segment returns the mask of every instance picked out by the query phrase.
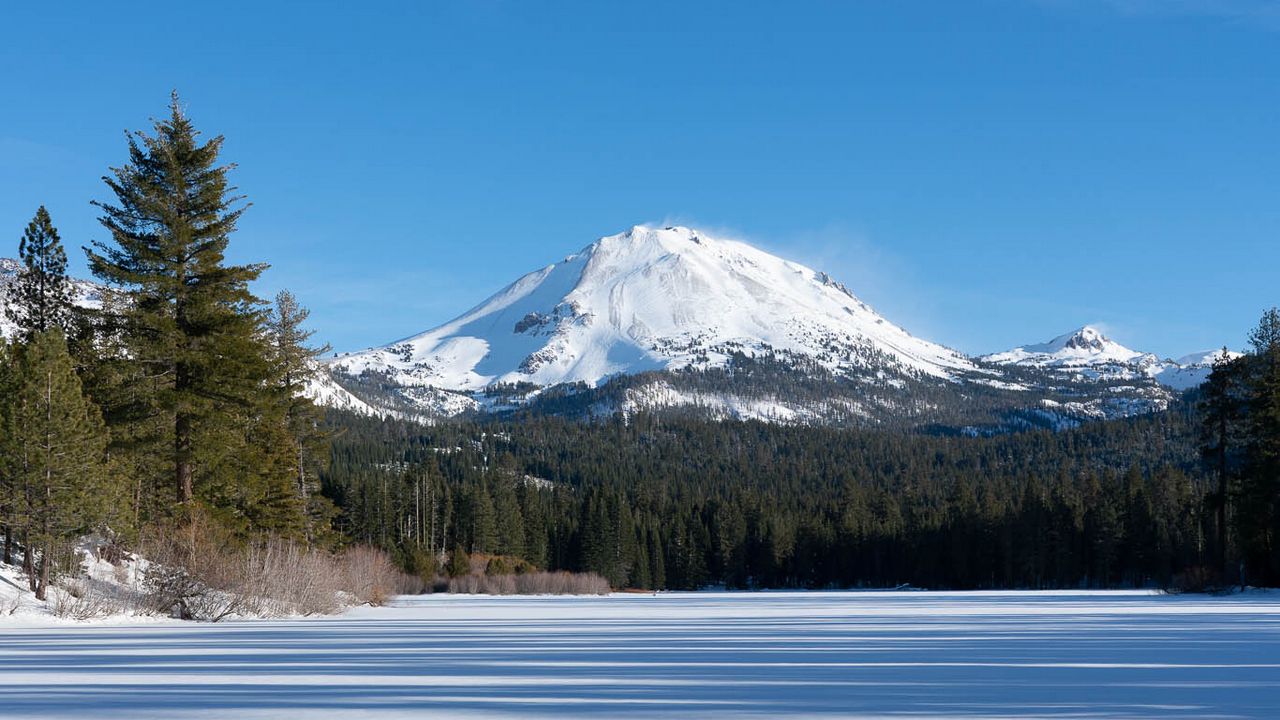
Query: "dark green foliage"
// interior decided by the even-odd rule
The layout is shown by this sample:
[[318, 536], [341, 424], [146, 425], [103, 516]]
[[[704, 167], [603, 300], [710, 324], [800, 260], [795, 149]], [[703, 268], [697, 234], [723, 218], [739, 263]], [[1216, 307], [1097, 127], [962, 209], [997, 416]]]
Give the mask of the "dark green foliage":
[[6, 504], [12, 507], [12, 527], [39, 556], [39, 571], [30, 576], [37, 599], [44, 599], [51, 573], [56, 544], [94, 528], [118, 501], [108, 484], [106, 469], [106, 434], [99, 411], [84, 396], [61, 330], [56, 328], [35, 334], [22, 349], [18, 363], [17, 382], [9, 401], [4, 430], [12, 456], [13, 478]]
[[461, 526], [468, 530], [467, 541], [470, 553], [493, 553], [497, 551], [497, 520], [493, 502], [486, 482], [482, 481], [478, 484], [471, 486], [470, 491], [466, 496], [465, 513]]
[[1243, 581], [1268, 585], [1280, 583], [1280, 310], [1273, 308], [1266, 312], [1250, 335], [1251, 353], [1235, 361], [1243, 392], [1240, 423], [1244, 429], [1244, 435], [1235, 508], [1235, 523], [1243, 569]]
[[154, 123], [153, 132], [129, 135], [129, 161], [104, 180], [115, 196], [112, 202], [97, 203], [112, 240], [86, 248], [92, 271], [111, 287], [93, 324], [94, 340], [85, 344], [84, 376], [89, 392], [103, 409], [111, 436], [112, 456], [120, 474], [131, 480], [133, 526], [192, 516], [194, 502], [238, 537], [258, 532], [333, 544], [329, 523], [337, 510], [319, 492], [319, 474], [329, 456], [321, 412], [302, 392], [316, 374], [315, 357], [326, 349], [309, 347], [310, 332], [303, 327], [308, 313], [289, 292], [281, 292], [270, 310], [248, 289], [266, 265], [230, 265], [224, 257], [244, 205], [227, 181], [231, 165], [220, 164], [221, 136], [204, 143], [174, 97], [167, 117]]
[[19, 247], [19, 256], [23, 266], [9, 297], [5, 312], [9, 320], [17, 326], [20, 340], [25, 342], [40, 333], [56, 328], [67, 334], [71, 333], [76, 315], [73, 299], [73, 288], [66, 274], [66, 255], [57, 232], [45, 207], [41, 206], [23, 234]]
[[[1196, 429], [1189, 405], [1178, 405], [1168, 413], [1123, 421], [1090, 424], [1067, 432], [1036, 431], [985, 438], [943, 437], [902, 433], [637, 416], [598, 424], [528, 416], [517, 422], [445, 423], [430, 427], [332, 413], [344, 429], [325, 479], [326, 490], [344, 510], [339, 524], [354, 537], [395, 547], [410, 541], [401, 530], [414, 511], [414, 485], [404, 479], [421, 473], [439, 480], [441, 491], [466, 499], [457, 506], [435, 503], [430, 525], [444, 529], [436, 548], [474, 541], [475, 498], [493, 498], [497, 538], [508, 519], [525, 524], [525, 555], [542, 568], [599, 571], [618, 587], [693, 588], [715, 583], [735, 587], [891, 586], [906, 583], [935, 587], [1093, 587], [1166, 585], [1188, 569], [1213, 562], [1204, 539], [1213, 522], [1201, 509], [1212, 484], [1195, 451]], [[516, 502], [497, 500], [514, 483]]]
[[198, 484], [211, 485], [211, 495], [226, 495], [227, 476], [216, 477], [240, 451], [245, 432], [242, 421], [250, 414], [269, 372], [259, 331], [263, 317], [261, 303], [247, 287], [262, 271], [263, 265], [234, 266], [224, 263], [226, 246], [243, 209], [226, 179], [231, 166], [217, 164], [223, 138], [200, 143], [196, 129], [182, 111], [175, 94], [168, 117], [155, 123], [153, 136], [138, 132], [129, 136], [129, 162], [104, 179], [116, 197], [114, 203], [96, 203], [104, 213], [100, 220], [111, 235], [111, 244], [96, 241], [87, 253], [93, 273], [110, 285], [124, 288], [129, 298], [116, 319], [132, 362], [132, 375], [125, 381], [138, 390], [128, 400], [133, 422], [156, 431], [147, 453], [166, 459], [176, 498], [182, 505], [194, 499]]
[[1217, 482], [1205, 503], [1213, 518], [1216, 581], [1266, 585], [1280, 584], [1280, 310], [1273, 308], [1265, 312], [1250, 336], [1251, 352], [1234, 359], [1220, 358], [1201, 393], [1201, 451]]
[[328, 345], [313, 347], [308, 344], [314, 332], [303, 327], [310, 314], [289, 291], [283, 290], [276, 295], [274, 308], [267, 318], [266, 328], [271, 356], [273, 375], [270, 391], [273, 396], [270, 406], [283, 410], [282, 421], [287, 435], [285, 444], [292, 481], [303, 510], [305, 532], [309, 540], [317, 535], [317, 528], [326, 528], [333, 511], [331, 503], [319, 493], [319, 475], [328, 461], [330, 436], [323, 426], [323, 410], [305, 394], [308, 384], [317, 381], [320, 371], [316, 360], [330, 349]]
[[22, 466], [14, 435], [9, 429], [13, 427], [14, 400], [18, 389], [18, 371], [16, 349], [0, 334], [0, 522], [5, 535], [2, 560], [6, 564], [12, 564], [16, 545], [15, 533], [20, 520], [18, 516], [17, 490], [19, 486], [17, 478]]
[[446, 571], [449, 577], [461, 577], [470, 574], [470, 558], [464, 547], [456, 545], [449, 555]]

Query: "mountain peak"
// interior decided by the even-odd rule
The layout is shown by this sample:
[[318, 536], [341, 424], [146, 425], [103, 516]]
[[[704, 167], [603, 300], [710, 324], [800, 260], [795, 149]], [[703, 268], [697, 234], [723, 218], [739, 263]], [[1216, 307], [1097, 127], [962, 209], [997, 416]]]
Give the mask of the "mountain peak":
[[1104, 352], [1111, 347], [1123, 347], [1106, 336], [1100, 329], [1090, 325], [1085, 325], [1074, 331], [1057, 337], [1045, 344], [1048, 347], [1077, 350], [1089, 352]]
[[1109, 338], [1097, 326], [1085, 325], [1075, 330], [1058, 336], [1046, 342], [1022, 346], [983, 357], [986, 361], [998, 364], [1006, 364], [1063, 367], [1073, 367], [1129, 363], [1145, 359], [1149, 354], [1132, 350]]
[[853, 367], [945, 377], [973, 367], [968, 359], [951, 350], [914, 337], [885, 320], [833, 278], [744, 243], [683, 226], [652, 227], [641, 225], [598, 239], [564, 261], [527, 274], [461, 316], [434, 329], [383, 347], [343, 355], [328, 361], [336, 371], [353, 375], [372, 372], [389, 376], [405, 387], [429, 387], [466, 392], [521, 382], [541, 386], [578, 382], [594, 385], [614, 375], [656, 370], [721, 367], [737, 354], [780, 354], [807, 358], [837, 370]]

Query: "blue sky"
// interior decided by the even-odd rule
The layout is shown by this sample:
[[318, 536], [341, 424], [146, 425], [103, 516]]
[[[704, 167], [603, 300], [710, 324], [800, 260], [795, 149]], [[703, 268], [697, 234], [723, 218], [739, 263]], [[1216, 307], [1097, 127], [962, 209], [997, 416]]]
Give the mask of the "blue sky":
[[[43, 202], [72, 249], [104, 236], [89, 200], [107, 198], [100, 176], [125, 159], [124, 129], [145, 128], [177, 87], [198, 127], [226, 137], [225, 156], [240, 165], [234, 179], [253, 202], [232, 245], [233, 258], [272, 263], [258, 290], [264, 295], [288, 286], [311, 308], [318, 335], [342, 351], [387, 342], [444, 322], [526, 272], [639, 222], [677, 222], [729, 233], [836, 275], [889, 318], [920, 335], [974, 354], [1045, 339], [1084, 323], [1099, 323], [1129, 346], [1171, 355], [1229, 344], [1238, 348], [1263, 309], [1280, 302], [1280, 4], [1272, 0], [897, 0], [823, 3], [371, 2], [358, 3], [135, 3], [70, 2], [6, 6], [0, 43], [0, 255], [15, 255], [21, 229]], [[85, 270], [77, 249], [72, 270]]]

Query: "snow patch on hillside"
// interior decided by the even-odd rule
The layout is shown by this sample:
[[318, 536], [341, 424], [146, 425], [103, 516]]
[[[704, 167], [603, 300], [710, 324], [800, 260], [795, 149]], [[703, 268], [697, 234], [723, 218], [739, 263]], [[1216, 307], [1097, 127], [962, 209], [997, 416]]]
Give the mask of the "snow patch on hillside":
[[601, 408], [600, 414], [611, 414], [615, 411], [627, 416], [640, 412], [660, 409], [687, 408], [698, 410], [700, 415], [715, 419], [756, 420], [781, 424], [807, 424], [828, 421], [835, 416], [870, 418], [866, 410], [856, 403], [844, 398], [835, 398], [821, 404], [803, 404], [790, 402], [775, 396], [746, 397], [730, 393], [711, 393], [676, 389], [667, 383], [655, 382], [636, 388], [629, 388], [620, 407]]

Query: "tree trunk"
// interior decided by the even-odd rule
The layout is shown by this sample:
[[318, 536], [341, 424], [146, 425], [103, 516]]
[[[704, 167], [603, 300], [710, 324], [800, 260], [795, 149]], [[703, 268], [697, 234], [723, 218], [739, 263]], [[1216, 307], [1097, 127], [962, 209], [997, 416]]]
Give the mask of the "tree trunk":
[[1227, 440], [1227, 430], [1225, 418], [1219, 420], [1219, 432], [1217, 456], [1219, 485], [1218, 490], [1217, 522], [1218, 548], [1218, 563], [1221, 574], [1221, 581], [1226, 583], [1227, 569], [1227, 544], [1228, 540], [1227, 523], [1228, 481], [1227, 454], [1226, 444]]
[[191, 436], [191, 420], [186, 414], [180, 414], [176, 417], [175, 426], [175, 476], [177, 500], [180, 505], [188, 505], [193, 498], [193, 469], [190, 456], [192, 447]]
[[32, 550], [31, 545], [28, 538], [24, 537], [24, 546], [23, 569], [27, 577], [30, 590], [34, 593], [37, 588], [36, 575]]
[[35, 599], [42, 601], [46, 600], [50, 571], [50, 561], [51, 547], [47, 545], [42, 550], [38, 582], [35, 589]]

